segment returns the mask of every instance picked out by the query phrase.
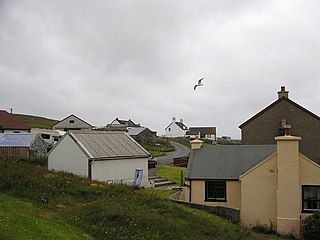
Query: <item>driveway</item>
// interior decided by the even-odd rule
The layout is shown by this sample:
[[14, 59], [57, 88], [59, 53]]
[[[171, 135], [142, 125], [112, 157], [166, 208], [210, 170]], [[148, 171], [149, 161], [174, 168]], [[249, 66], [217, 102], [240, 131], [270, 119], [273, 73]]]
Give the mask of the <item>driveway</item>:
[[[158, 157], [156, 158], [158, 162], [158, 164], [157, 169], [160, 165], [171, 165], [173, 162], [173, 158], [181, 157], [185, 157], [189, 156], [190, 152], [190, 148], [183, 145], [182, 144], [171, 141], [171, 144], [175, 146], [175, 151], [171, 152], [166, 152], [167, 155], [166, 156]], [[150, 168], [149, 171], [149, 176], [151, 176], [155, 174], [156, 168]]]

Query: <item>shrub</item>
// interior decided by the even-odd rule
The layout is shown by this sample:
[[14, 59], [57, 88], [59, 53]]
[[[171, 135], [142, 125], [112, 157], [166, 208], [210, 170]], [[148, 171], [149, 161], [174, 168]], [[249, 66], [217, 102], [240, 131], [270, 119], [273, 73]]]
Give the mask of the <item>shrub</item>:
[[317, 212], [310, 216], [305, 219], [304, 223], [305, 227], [304, 232], [304, 239], [307, 240], [311, 240], [320, 239], [320, 212]]

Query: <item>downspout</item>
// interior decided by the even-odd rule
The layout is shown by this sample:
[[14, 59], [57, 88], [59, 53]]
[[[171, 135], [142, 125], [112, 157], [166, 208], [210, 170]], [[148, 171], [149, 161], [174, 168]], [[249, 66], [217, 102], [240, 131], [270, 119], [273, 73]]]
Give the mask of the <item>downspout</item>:
[[88, 176], [89, 180], [92, 180], [92, 165], [94, 161], [95, 160], [91, 160], [91, 158], [88, 162]]
[[192, 181], [190, 179], [189, 193], [190, 191], [189, 197], [189, 201], [191, 204], [191, 192], [192, 194], [191, 188], [192, 190], [191, 185]]

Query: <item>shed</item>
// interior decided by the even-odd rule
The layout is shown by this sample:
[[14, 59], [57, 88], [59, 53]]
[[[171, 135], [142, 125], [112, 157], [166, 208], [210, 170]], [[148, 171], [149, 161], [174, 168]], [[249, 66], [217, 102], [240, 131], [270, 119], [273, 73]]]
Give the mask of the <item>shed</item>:
[[83, 177], [87, 177], [93, 180], [103, 181], [113, 183], [132, 183], [134, 179], [135, 169], [142, 169], [143, 174], [142, 181], [142, 186], [148, 185], [148, 161], [149, 153], [132, 138], [124, 132], [112, 131], [98, 131], [80, 132], [68, 132], [53, 148], [49, 153], [48, 160], [48, 166], [49, 170], [66, 171]]
[[5, 133], [0, 135], [0, 158], [4, 158], [25, 159], [29, 159], [33, 157], [46, 157], [47, 151], [47, 145], [45, 141], [41, 137], [39, 134], [23, 133], [24, 134]]

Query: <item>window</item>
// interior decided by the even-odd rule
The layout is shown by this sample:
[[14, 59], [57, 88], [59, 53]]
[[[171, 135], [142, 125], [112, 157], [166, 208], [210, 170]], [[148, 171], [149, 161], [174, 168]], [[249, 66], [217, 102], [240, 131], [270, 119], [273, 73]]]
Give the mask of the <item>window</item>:
[[302, 209], [303, 212], [309, 212], [320, 211], [320, 186], [313, 186], [310, 185], [306, 186], [302, 186], [302, 198], [303, 202]]
[[226, 181], [206, 181], [205, 184], [205, 201], [217, 201], [215, 202], [223, 201], [227, 201], [226, 194]]
[[74, 120], [69, 120], [69, 123], [74, 123]]
[[48, 134], [41, 134], [41, 137], [44, 139], [50, 139], [50, 135]]
[[169, 128], [168, 131], [171, 131], [171, 128]]

